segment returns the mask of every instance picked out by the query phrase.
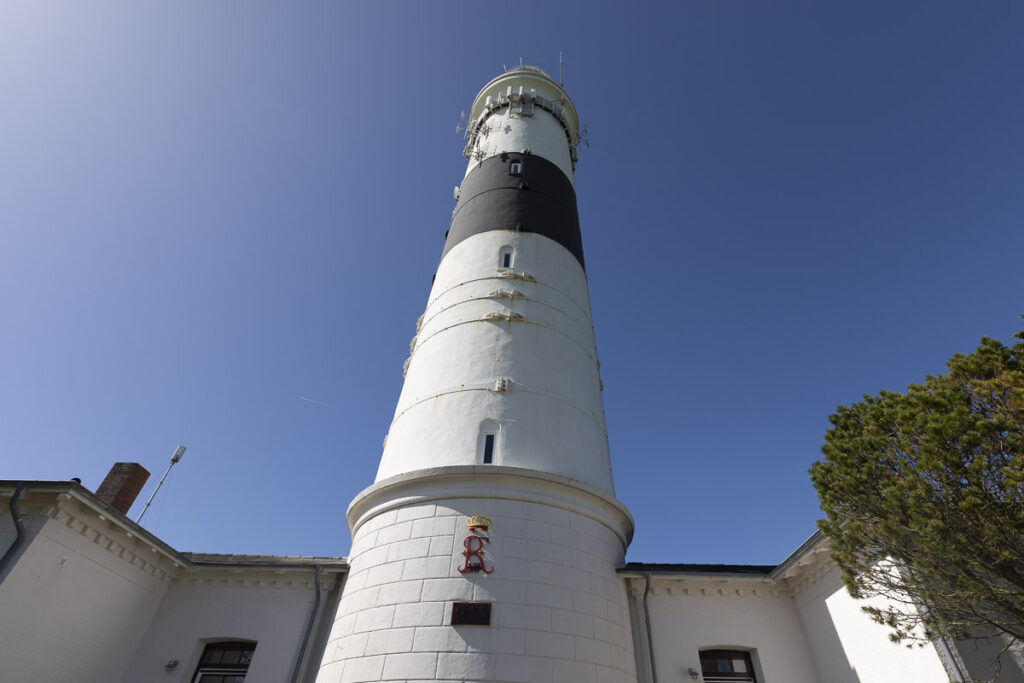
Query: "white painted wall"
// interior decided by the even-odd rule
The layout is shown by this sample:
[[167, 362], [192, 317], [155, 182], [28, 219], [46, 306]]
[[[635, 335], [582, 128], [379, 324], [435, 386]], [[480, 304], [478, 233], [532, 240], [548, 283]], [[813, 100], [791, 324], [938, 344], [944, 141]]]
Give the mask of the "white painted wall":
[[[571, 253], [547, 237], [529, 233], [498, 230], [477, 234], [457, 244], [441, 262], [413, 349], [404, 385], [379, 466], [377, 480], [430, 467], [481, 463], [481, 425], [490, 420], [499, 425], [494, 463], [559, 474], [614, 493], [597, 358], [585, 272]], [[499, 268], [499, 252], [508, 245], [515, 249], [512, 269]], [[512, 380], [507, 393], [494, 390], [498, 377]], [[488, 319], [488, 315], [511, 316], [515, 319]]]
[[[261, 571], [202, 569], [182, 574], [168, 592], [139, 646], [123, 679], [124, 683], [140, 681], [165, 681], [169, 683], [188, 683], [196, 669], [206, 642], [228, 640], [249, 640], [258, 642], [245, 683], [278, 683], [289, 680], [314, 599], [313, 570], [282, 569]], [[165, 672], [164, 665], [175, 658], [181, 663], [172, 673]], [[322, 594], [326, 595], [334, 577], [323, 577]]]
[[855, 601], [842, 584], [839, 568], [832, 566], [818, 578], [801, 584], [795, 595], [795, 601], [821, 680], [837, 683], [904, 683], [908, 681], [948, 681], [947, 675], [933, 645], [909, 648], [889, 642], [887, 628], [874, 622], [861, 609], [862, 604], [879, 606], [885, 603], [882, 599]]
[[[21, 683], [104, 683], [152, 681], [187, 683], [191, 680], [206, 641], [240, 639], [258, 641], [247, 681], [275, 683], [289, 679], [314, 598], [313, 568], [274, 565], [263, 567], [197, 567], [164, 546], [151, 545], [144, 534], [125, 528], [121, 514], [97, 511], [59, 485], [26, 490], [19, 504], [28, 531], [21, 552], [0, 586], [0, 680]], [[322, 603], [321, 621], [331, 621], [342, 566], [328, 566], [321, 575]], [[9, 515], [0, 516], [0, 537], [13, 541], [13, 523]], [[305, 681], [314, 675], [323, 651], [308, 654]], [[170, 673], [163, 667], [175, 658], [180, 664]], [[0, 498], [6, 512], [6, 498]]]
[[114, 529], [73, 500], [65, 499], [55, 508], [56, 500], [49, 494], [45, 508], [33, 505], [41, 496], [30, 491], [19, 501], [29, 532], [24, 549], [0, 586], [0, 662], [4, 679], [21, 683], [52, 683], [56, 681], [77, 681], [83, 683], [108, 683], [122, 680], [126, 667], [168, 588], [173, 567], [160, 553]]
[[[349, 512], [354, 532], [350, 574], [325, 653], [319, 683], [392, 680], [561, 682], [636, 681], [626, 597], [614, 569], [622, 560], [633, 525], [623, 507], [599, 491], [547, 475], [520, 473], [504, 467], [445, 469], [382, 482], [357, 498]], [[485, 558], [493, 574], [460, 574], [467, 516], [484, 515], [492, 520]], [[491, 626], [450, 626], [452, 603], [459, 600], [492, 601]]]
[[[655, 656], [655, 666], [659, 681], [691, 680], [687, 674], [690, 667], [700, 671], [699, 651], [703, 649], [751, 650], [759, 683], [818, 683], [818, 679], [793, 599], [783, 590], [761, 581], [698, 578], [669, 580], [655, 576], [648, 599]], [[644, 581], [629, 579], [639, 618], [633, 628], [643, 629], [641, 599]], [[638, 641], [646, 644], [646, 633]], [[831, 679], [820, 679], [821, 683], [831, 683]]]

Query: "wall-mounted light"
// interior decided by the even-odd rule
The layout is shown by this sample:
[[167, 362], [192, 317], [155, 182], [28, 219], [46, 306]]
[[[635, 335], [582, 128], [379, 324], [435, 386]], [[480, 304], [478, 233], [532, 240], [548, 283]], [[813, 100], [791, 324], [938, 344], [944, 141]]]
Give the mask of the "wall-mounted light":
[[169, 672], [174, 670], [179, 664], [179, 660], [174, 659], [169, 661], [164, 665], [165, 670]]
[[688, 674], [690, 678], [696, 680], [700, 678], [700, 672], [693, 667], [689, 667]]

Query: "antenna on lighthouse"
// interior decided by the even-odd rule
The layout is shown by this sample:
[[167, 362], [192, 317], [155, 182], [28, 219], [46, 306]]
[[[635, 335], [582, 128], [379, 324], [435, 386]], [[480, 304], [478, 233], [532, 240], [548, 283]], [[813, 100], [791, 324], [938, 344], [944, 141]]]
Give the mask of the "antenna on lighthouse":
[[563, 54], [560, 50], [559, 57], [559, 85], [564, 87], [563, 66]]
[[136, 520], [136, 523], [139, 523], [151, 504], [164, 482], [173, 466], [179, 462], [187, 449], [182, 445], [178, 445], [171, 457], [169, 465], [158, 483], [156, 488]]

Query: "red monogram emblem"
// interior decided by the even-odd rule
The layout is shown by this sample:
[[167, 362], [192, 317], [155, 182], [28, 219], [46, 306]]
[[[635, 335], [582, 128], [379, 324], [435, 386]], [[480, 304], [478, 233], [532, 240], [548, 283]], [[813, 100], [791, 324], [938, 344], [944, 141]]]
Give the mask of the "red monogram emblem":
[[466, 537], [463, 543], [465, 549], [462, 554], [465, 558], [465, 564], [457, 570], [461, 573], [482, 572], [485, 574], [489, 574], [493, 572], [493, 567], [487, 568], [483, 557], [484, 551], [484, 544], [489, 542], [489, 537], [483, 536], [470, 535]]

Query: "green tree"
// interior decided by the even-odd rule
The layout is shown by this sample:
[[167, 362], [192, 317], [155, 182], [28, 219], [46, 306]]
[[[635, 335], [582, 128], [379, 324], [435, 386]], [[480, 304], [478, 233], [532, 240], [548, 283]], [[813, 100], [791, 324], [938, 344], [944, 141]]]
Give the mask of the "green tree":
[[857, 598], [884, 596], [891, 601], [889, 608], [864, 608], [879, 622], [890, 626], [893, 641], [950, 636], [957, 638], [1004, 634], [1024, 642], [1024, 341], [1009, 346], [984, 337], [973, 354], [955, 354], [947, 363], [948, 372], [908, 387], [906, 394], [885, 391], [850, 406], [840, 406], [832, 417], [822, 450], [825, 457], [809, 470], [827, 516], [818, 526], [827, 537], [850, 594]]

